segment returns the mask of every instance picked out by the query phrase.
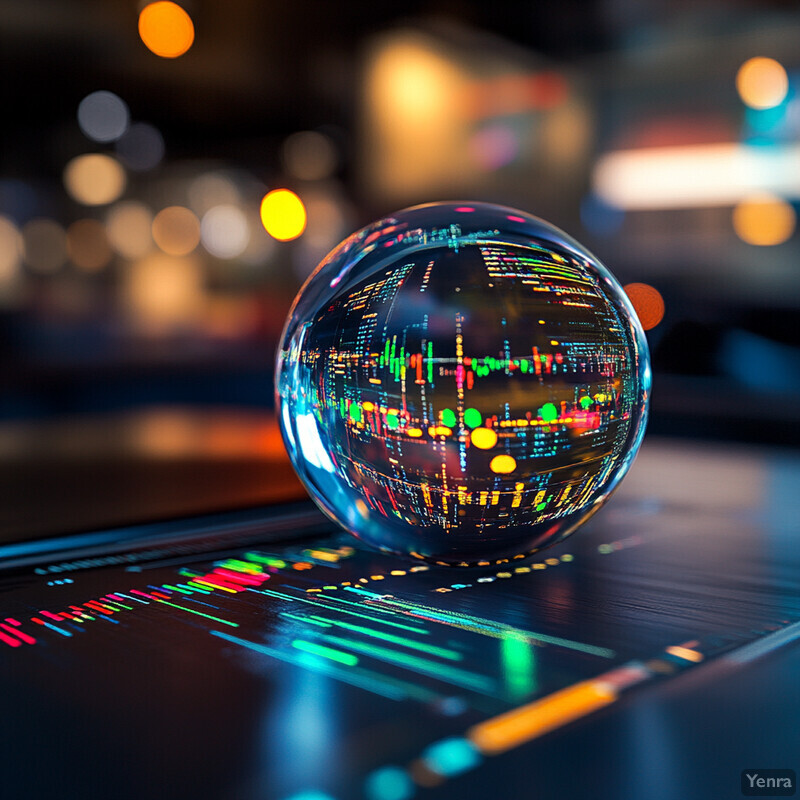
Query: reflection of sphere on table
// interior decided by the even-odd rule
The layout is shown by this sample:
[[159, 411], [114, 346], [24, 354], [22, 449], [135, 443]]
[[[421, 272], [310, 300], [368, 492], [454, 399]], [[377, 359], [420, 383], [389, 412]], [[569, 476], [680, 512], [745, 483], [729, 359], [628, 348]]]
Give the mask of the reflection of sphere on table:
[[643, 436], [650, 385], [649, 357], [642, 330], [619, 284], [595, 258], [559, 230], [520, 211], [486, 204], [457, 205], [441, 203], [404, 210], [354, 233], [327, 257], [298, 295], [281, 344], [276, 381], [282, 429], [293, 463], [314, 499], [329, 515], [360, 538], [381, 549], [446, 564], [487, 563], [532, 552], [564, 538], [600, 506], [627, 471]]

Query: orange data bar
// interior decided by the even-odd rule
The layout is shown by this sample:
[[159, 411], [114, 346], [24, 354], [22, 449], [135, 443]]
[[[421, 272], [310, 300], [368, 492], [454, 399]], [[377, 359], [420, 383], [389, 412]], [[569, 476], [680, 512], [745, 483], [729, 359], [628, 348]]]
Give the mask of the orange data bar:
[[702, 661], [704, 656], [699, 652], [683, 646], [671, 646], [666, 648], [666, 652], [676, 657], [696, 663]]
[[611, 687], [599, 681], [588, 681], [577, 684], [474, 726], [468, 731], [468, 737], [482, 753], [490, 755], [498, 754], [514, 748], [614, 702], [618, 696]]

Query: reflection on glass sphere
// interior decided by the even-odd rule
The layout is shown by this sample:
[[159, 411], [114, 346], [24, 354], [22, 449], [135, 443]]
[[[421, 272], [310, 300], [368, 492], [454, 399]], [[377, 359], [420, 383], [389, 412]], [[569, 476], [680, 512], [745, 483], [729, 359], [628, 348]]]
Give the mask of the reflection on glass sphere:
[[523, 556], [563, 539], [602, 505], [628, 470], [644, 434], [650, 386], [649, 354], [642, 329], [620, 285], [600, 262], [560, 230], [523, 212], [494, 205], [437, 203], [404, 210], [355, 232], [326, 257], [299, 293], [289, 317], [278, 355], [276, 382], [282, 431], [294, 466], [317, 504], [332, 518], [361, 539], [383, 550], [442, 564], [474, 565]]

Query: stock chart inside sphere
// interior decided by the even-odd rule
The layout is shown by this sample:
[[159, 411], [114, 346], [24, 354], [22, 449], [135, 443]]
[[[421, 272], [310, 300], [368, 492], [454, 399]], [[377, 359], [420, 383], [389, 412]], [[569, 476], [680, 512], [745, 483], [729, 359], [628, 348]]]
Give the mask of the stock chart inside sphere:
[[482, 565], [523, 556], [563, 539], [600, 507], [627, 471], [641, 442], [646, 421], [650, 380], [649, 355], [644, 335], [626, 295], [608, 270], [574, 240], [544, 221], [514, 209], [485, 204], [434, 203], [401, 211], [359, 230], [328, 255], [301, 290], [290, 313], [279, 350], [276, 383], [282, 432], [295, 468], [316, 502], [328, 515], [365, 542], [384, 550], [440, 564]]

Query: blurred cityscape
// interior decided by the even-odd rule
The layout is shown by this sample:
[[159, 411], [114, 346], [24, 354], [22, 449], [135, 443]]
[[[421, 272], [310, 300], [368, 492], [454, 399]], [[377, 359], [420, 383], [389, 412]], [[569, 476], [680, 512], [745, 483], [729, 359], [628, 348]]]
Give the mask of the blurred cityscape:
[[290, 304], [299, 286], [329, 249], [356, 228], [395, 209], [435, 199], [484, 200], [522, 208], [560, 226], [596, 253], [624, 284], [637, 283], [659, 310], [647, 323], [655, 370], [651, 431], [800, 445], [786, 418], [800, 386], [800, 240], [795, 229], [800, 190], [800, 13], [797, 3], [609, 0], [492, 4], [473, 2], [337, 3], [242, 0], [143, 3], [132, 0], [0, 0], [0, 49], [3, 146], [0, 158], [0, 422], [0, 446], [12, 440], [2, 431], [22, 420], [50, 420], [164, 407], [270, 409], [274, 349]]

